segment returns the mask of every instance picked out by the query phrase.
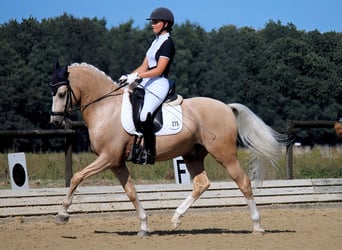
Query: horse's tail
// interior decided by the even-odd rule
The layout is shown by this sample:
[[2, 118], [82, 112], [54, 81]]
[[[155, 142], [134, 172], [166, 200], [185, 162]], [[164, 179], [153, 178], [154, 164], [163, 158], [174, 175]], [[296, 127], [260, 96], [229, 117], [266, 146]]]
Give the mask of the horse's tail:
[[277, 169], [277, 161], [281, 154], [281, 149], [282, 143], [280, 142], [285, 140], [285, 136], [275, 131], [267, 125], [255, 114], [247, 107], [241, 104], [234, 103], [232, 104], [228, 104], [232, 109], [237, 121], [238, 132], [241, 142], [252, 152], [251, 161], [251, 165], [249, 175], [251, 178], [261, 181], [265, 178], [267, 170], [270, 168]]

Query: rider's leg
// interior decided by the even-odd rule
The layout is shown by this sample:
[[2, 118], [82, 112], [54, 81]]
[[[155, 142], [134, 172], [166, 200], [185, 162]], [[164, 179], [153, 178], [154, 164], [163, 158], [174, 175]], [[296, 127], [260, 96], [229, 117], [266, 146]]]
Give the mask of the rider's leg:
[[144, 154], [145, 162], [142, 164], [154, 164], [155, 160], [156, 151], [155, 144], [156, 139], [153, 126], [153, 122], [151, 113], [148, 113], [147, 118], [143, 123], [142, 121], [142, 131], [144, 138], [145, 156]]
[[153, 128], [153, 122], [152, 115], [155, 110], [161, 105], [165, 98], [167, 94], [169, 88], [167, 79], [163, 78], [157, 79], [148, 81], [144, 87], [145, 89], [144, 105], [141, 111], [140, 115], [140, 119], [142, 126], [142, 132], [144, 136], [145, 153], [146, 161], [142, 164], [154, 164], [155, 160], [156, 151], [155, 146], [155, 140], [156, 140]]
[[145, 91], [144, 102], [144, 104], [140, 114], [140, 121], [142, 122], [146, 121], [148, 113], [149, 113], [153, 114], [156, 109], [162, 104], [165, 99], [169, 89], [169, 84], [167, 79], [165, 78], [155, 78], [149, 80], [145, 83], [146, 82], [143, 82]]

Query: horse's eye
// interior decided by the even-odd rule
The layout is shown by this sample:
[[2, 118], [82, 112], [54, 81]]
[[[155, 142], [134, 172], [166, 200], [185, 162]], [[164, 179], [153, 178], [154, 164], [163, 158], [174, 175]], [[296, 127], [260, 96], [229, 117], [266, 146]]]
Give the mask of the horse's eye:
[[66, 96], [66, 92], [61, 92], [63, 93], [58, 93], [58, 97], [60, 98], [64, 98]]

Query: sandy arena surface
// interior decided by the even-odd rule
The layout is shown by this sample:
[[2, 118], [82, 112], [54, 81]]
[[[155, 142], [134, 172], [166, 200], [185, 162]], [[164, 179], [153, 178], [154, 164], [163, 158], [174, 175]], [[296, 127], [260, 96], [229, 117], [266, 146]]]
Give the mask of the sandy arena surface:
[[252, 225], [247, 208], [205, 209], [190, 209], [183, 219], [183, 223], [177, 230], [171, 231], [170, 221], [174, 211], [148, 211], [151, 237], [140, 237], [136, 235], [139, 227], [139, 222], [134, 213], [116, 213], [77, 215], [72, 215], [69, 224], [60, 226], [54, 225], [54, 216], [14, 218], [0, 219], [0, 249], [80, 249], [84, 250], [89, 249], [99, 250], [112, 249], [178, 249], [194, 249], [198, 250], [207, 249], [302, 249], [318, 250], [342, 249], [342, 203], [337, 203], [323, 206], [313, 205], [302, 207], [259, 207], [262, 218], [262, 225], [266, 230], [266, 234], [255, 234], [251, 233]]

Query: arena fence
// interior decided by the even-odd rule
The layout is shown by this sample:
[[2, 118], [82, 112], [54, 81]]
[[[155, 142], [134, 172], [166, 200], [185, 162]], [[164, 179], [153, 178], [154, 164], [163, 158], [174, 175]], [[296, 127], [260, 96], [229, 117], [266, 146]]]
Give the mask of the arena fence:
[[[0, 138], [32, 138], [55, 137], [65, 137], [65, 179], [66, 187], [70, 186], [70, 181], [73, 173], [72, 168], [72, 142], [73, 138], [76, 134], [76, 130], [79, 129], [85, 128], [84, 122], [80, 121], [73, 121], [67, 120], [64, 129], [38, 130], [0, 130]], [[288, 179], [293, 179], [293, 148], [294, 142], [292, 139], [295, 133], [297, 128], [333, 128], [335, 123], [338, 121], [293, 121], [289, 120], [288, 123], [287, 130], [288, 140], [286, 150], [286, 173]]]
[[[342, 178], [336, 179], [307, 179], [285, 180], [268, 180], [263, 182], [261, 187], [255, 188], [254, 193], [256, 202], [260, 206], [270, 206], [308, 204], [319, 205], [327, 203], [336, 203], [341, 204], [342, 200]], [[67, 193], [67, 188], [44, 188], [42, 189], [12, 190], [0, 190], [0, 218], [23, 216], [55, 215], [61, 207], [62, 201]], [[113, 186], [80, 186], [76, 191], [73, 203], [69, 211], [73, 214], [79, 214], [113, 212], [121, 212], [134, 211], [134, 208], [120, 185]], [[149, 185], [137, 185], [136, 188], [142, 204], [146, 210], [163, 210], [174, 209], [179, 206], [184, 199], [191, 193], [192, 185], [186, 184], [153, 184]], [[192, 209], [201, 208], [219, 208], [246, 207], [246, 202], [241, 192], [234, 182], [214, 182], [202, 197], [193, 204]]]

